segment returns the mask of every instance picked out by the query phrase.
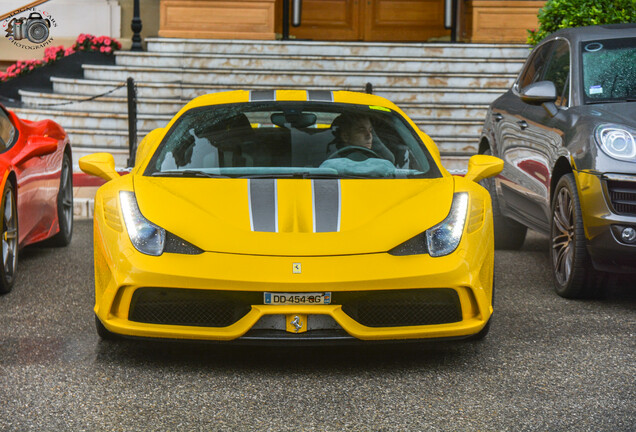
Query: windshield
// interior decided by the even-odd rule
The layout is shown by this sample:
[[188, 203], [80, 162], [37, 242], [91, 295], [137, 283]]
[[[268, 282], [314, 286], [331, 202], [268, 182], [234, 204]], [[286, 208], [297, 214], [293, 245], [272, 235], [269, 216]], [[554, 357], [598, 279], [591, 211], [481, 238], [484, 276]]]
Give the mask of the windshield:
[[303, 178], [383, 178], [440, 177], [440, 173], [431, 156], [417, 135], [400, 115], [384, 107], [345, 104], [301, 102], [267, 102], [209, 106], [192, 109], [183, 114], [170, 130], [153, 156], [145, 174], [156, 176], [197, 176]]
[[624, 38], [622, 39], [614, 39], [582, 42], [581, 46], [583, 70], [583, 84], [586, 103], [617, 102], [631, 100], [636, 100], [636, 38]]

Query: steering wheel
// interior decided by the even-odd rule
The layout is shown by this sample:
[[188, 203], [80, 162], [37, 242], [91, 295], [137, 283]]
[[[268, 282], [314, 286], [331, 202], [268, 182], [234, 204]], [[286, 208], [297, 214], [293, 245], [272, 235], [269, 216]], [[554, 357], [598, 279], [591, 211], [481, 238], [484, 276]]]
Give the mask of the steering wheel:
[[366, 147], [350, 145], [337, 150], [327, 157], [330, 159], [340, 157], [344, 157], [352, 153], [359, 153], [366, 154], [367, 158], [371, 157], [376, 158], [381, 158], [381, 156], [373, 150]]

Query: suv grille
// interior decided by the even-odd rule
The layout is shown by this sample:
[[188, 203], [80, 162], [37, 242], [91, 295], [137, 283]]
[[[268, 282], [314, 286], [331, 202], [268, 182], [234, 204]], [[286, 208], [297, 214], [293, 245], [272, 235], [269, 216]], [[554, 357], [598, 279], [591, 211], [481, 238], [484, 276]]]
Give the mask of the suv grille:
[[607, 180], [607, 187], [612, 207], [616, 213], [627, 215], [636, 215], [636, 182], [612, 180]]

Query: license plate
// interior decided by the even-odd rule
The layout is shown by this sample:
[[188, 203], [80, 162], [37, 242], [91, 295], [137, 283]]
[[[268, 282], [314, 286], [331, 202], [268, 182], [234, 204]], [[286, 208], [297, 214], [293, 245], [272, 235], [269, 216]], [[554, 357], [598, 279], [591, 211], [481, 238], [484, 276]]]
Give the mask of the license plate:
[[292, 304], [305, 305], [326, 305], [331, 303], [331, 292], [298, 293], [278, 293], [264, 292], [264, 304], [279, 305], [288, 305]]

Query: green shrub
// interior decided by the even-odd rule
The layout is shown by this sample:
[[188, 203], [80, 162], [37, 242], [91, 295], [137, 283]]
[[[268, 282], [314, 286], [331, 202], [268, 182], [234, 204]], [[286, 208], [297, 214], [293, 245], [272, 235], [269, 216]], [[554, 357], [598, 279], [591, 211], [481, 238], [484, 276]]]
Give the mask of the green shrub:
[[560, 29], [565, 28], [604, 24], [629, 23], [636, 23], [636, 0], [548, 0], [538, 13], [539, 29], [528, 30], [527, 42], [532, 45], [539, 43], [543, 38]]

